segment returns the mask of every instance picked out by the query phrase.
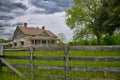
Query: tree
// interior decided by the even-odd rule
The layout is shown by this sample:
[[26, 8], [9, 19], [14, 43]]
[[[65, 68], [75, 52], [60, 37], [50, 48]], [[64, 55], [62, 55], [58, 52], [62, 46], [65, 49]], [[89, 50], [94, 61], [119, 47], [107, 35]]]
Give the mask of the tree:
[[[103, 35], [111, 35], [113, 34], [115, 30], [120, 28], [120, 0], [75, 0], [72, 2], [74, 2], [72, 7], [66, 11], [67, 15], [66, 23], [70, 28], [75, 30], [75, 38], [79, 39], [79, 37], [82, 37], [87, 34], [94, 35], [97, 37], [97, 43], [100, 44], [101, 44], [101, 42]], [[77, 27], [81, 27], [81, 25], [84, 25], [84, 28], [79, 28]], [[77, 30], [80, 29], [79, 31]], [[84, 31], [84, 35], [83, 33]], [[78, 29], [75, 29], [76, 28]]]
[[1, 38], [0, 37], [0, 42], [4, 42], [5, 40]]
[[[100, 5], [101, 7], [101, 3], [100, 1], [102, 0], [73, 0], [73, 2], [74, 2], [72, 7], [66, 11], [67, 15], [66, 23], [70, 28], [75, 30], [76, 34], [75, 35], [75, 36], [82, 35], [84, 35], [82, 36], [79, 36], [81, 37], [83, 37], [85, 35], [88, 34], [95, 35], [97, 37], [98, 43], [99, 44], [101, 44], [101, 40], [100, 42], [102, 33], [101, 29], [102, 30], [95, 21], [96, 21], [97, 14], [94, 14], [98, 12]], [[84, 29], [81, 29], [80, 32], [78, 31], [76, 32], [77, 29], [74, 29], [80, 27], [82, 26], [80, 25], [84, 25]], [[87, 33], [82, 34], [84, 33], [81, 33], [81, 31], [83, 32], [85, 31], [86, 32], [87, 29]], [[78, 36], [78, 40], [79, 38]], [[78, 32], [78, 35], [77, 33]]]
[[104, 9], [108, 15], [108, 17], [102, 24], [102, 26], [106, 28], [105, 31], [105, 33], [109, 33], [107, 34], [111, 36], [113, 34], [115, 30], [120, 29], [120, 0], [103, 0], [102, 2]]
[[58, 33], [58, 38], [60, 41], [60, 43], [64, 43], [66, 40], [66, 35], [65, 37], [64, 33], [60, 33], [62, 32]]
[[[112, 36], [116, 30], [120, 28], [120, 0], [113, 0], [115, 1], [111, 0], [101, 0], [101, 4], [102, 4], [99, 8], [97, 13], [94, 13], [95, 17], [96, 15], [94, 23], [92, 25], [94, 28], [93, 29], [96, 27], [94, 26], [99, 26], [97, 31], [97, 29], [95, 29], [96, 32], [99, 32], [105, 35], [106, 35], [107, 39], [109, 35], [109, 39], [114, 42], [114, 39], [113, 41]], [[98, 35], [98, 37], [99, 38], [99, 36], [102, 36], [100, 35]], [[100, 41], [97, 41], [99, 42], [100, 42]], [[98, 39], [99, 40], [101, 39]]]

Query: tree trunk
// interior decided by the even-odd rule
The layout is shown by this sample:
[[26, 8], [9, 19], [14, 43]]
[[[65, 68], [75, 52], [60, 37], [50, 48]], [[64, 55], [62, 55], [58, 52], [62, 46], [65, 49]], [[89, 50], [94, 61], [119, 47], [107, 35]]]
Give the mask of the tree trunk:
[[101, 45], [102, 44], [101, 39], [101, 34], [99, 33], [95, 36], [97, 36], [97, 45]]

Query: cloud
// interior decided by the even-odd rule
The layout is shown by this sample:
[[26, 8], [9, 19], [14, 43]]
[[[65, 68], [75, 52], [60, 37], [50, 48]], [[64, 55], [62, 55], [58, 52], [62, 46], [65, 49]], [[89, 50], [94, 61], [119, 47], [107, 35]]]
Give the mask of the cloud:
[[26, 6], [19, 2], [20, 3], [16, 3], [11, 0], [0, 0], [0, 11], [6, 12], [10, 12], [15, 9], [19, 9], [18, 8], [26, 10], [28, 8]]
[[11, 16], [7, 16], [3, 15], [4, 16], [0, 16], [0, 20], [8, 20], [13, 19], [15, 18]]
[[1, 29], [1, 28], [8, 27], [6, 26], [11, 25], [5, 20], [0, 20], [0, 31]]
[[10, 25], [12, 24], [7, 21], [6, 20], [2, 21], [0, 19], [0, 38], [3, 37], [1, 38], [6, 38], [11, 37], [14, 31], [14, 27]]
[[13, 0], [0, 0], [0, 20], [7, 20], [14, 19], [14, 17], [18, 16], [23, 15], [24, 12], [23, 11], [27, 10], [27, 7], [23, 4], [19, 2], [20, 3], [13, 2]]
[[23, 22], [17, 22], [14, 24], [11, 25], [13, 26], [23, 25]]
[[36, 6], [37, 8], [41, 8], [45, 9], [42, 11], [38, 9], [38, 10], [33, 11], [33, 13], [43, 13], [50, 14], [58, 12], [61, 12], [68, 8], [72, 5], [72, 0], [30, 0], [29, 2], [34, 6]]
[[15, 2], [15, 0], [0, 0], [0, 37], [4, 37], [2, 36], [7, 37], [11, 35], [12, 35], [11, 30], [13, 26], [12, 27], [12, 23], [10, 23], [10, 21], [16, 18], [16, 17], [24, 15], [25, 11], [29, 8], [27, 6], [20, 2]]

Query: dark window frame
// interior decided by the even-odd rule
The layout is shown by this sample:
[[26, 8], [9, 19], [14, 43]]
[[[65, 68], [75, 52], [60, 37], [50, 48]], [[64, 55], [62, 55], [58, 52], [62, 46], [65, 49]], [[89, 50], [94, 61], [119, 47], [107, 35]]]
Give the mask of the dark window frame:
[[34, 40], [31, 40], [31, 44], [33, 45], [34, 44]]
[[17, 43], [15, 41], [14, 46], [17, 46]]
[[47, 41], [46, 40], [42, 40], [42, 44], [47, 44]]
[[53, 40], [51, 40], [51, 44], [55, 44], [55, 41]]
[[21, 45], [24, 46], [24, 41], [21, 41]]

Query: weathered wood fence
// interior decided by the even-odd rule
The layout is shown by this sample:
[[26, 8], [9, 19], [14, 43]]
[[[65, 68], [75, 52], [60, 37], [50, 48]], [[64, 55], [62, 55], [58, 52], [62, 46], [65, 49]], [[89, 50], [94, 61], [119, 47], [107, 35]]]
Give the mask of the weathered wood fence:
[[[71, 61], [98, 61], [98, 62], [101, 61], [114, 61], [112, 62], [116, 61], [120, 62], [120, 56], [108, 57], [88, 57], [90, 56], [86, 57], [70, 57], [69, 55], [69, 51], [78, 51], [83, 50], [81, 51], [86, 50], [93, 50], [97, 51], [102, 50], [120, 50], [120, 46], [72, 46], [56, 47], [41, 47], [33, 48], [35, 47], [25, 48], [21, 48], [17, 49], [19, 48], [13, 49], [14, 48], [8, 49], [3, 49], [2, 45], [0, 48], [0, 71], [2, 71], [3, 62], [5, 64], [4, 60], [1, 59], [30, 59], [30, 63], [29, 65], [27, 64], [13, 64], [11, 65], [15, 67], [30, 68], [30, 74], [33, 78], [34, 74], [34, 69], [36, 68], [40, 69], [57, 70], [65, 70], [65, 76], [63, 76], [64, 80], [70, 80], [69, 78], [70, 72], [71, 70], [76, 71], [81, 71], [86, 72], [84, 71], [97, 72], [120, 72], [120, 68], [108, 68], [92, 67], [88, 67], [87, 69], [84, 67], [78, 67], [70, 66], [69, 63]], [[35, 51], [64, 51], [65, 55], [64, 57], [47, 57], [33, 56], [34, 52]], [[44, 66], [36, 65], [34, 64], [34, 60], [64, 60], [65, 62], [65, 66]], [[4, 51], [30, 51], [30, 56], [8, 56], [4, 55]], [[87, 80], [85, 79], [77, 79], [80, 80]], [[20, 74], [19, 72], [18, 75]], [[21, 76], [23, 77], [22, 74]], [[9, 66], [8, 64], [7, 66]]]

